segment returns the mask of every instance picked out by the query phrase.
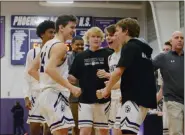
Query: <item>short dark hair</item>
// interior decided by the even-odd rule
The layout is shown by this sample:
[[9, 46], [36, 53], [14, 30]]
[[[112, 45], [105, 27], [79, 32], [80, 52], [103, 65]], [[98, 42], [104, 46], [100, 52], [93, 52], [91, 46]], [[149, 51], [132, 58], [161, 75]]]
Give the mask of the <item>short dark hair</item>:
[[79, 36], [75, 36], [74, 38], [73, 36], [72, 43], [72, 44], [77, 40], [83, 40], [83, 38]]
[[62, 25], [64, 28], [68, 23], [68, 22], [72, 21], [70, 22], [76, 22], [77, 24], [78, 20], [77, 17], [73, 15], [62, 15], [58, 17], [56, 21], [56, 32], [60, 31], [59, 30], [59, 26]]
[[140, 32], [140, 28], [139, 24], [137, 20], [132, 18], [126, 18], [124, 19], [123, 19], [117, 22], [116, 25], [117, 26], [121, 27], [123, 32], [127, 30], [128, 30], [128, 35], [131, 37], [139, 37]]
[[116, 32], [116, 28], [115, 24], [111, 24], [113, 25], [108, 25], [110, 26], [106, 27], [104, 31], [106, 31], [111, 34], [114, 34]]
[[169, 45], [168, 46], [172, 47], [171, 43], [169, 42], [171, 41], [167, 41], [163, 44], [165, 45]]
[[45, 20], [44, 22], [40, 23], [37, 27], [37, 28], [36, 32], [37, 36], [41, 38], [41, 35], [44, 34], [47, 29], [51, 29], [49, 28], [55, 29], [55, 23], [54, 22], [49, 20]]

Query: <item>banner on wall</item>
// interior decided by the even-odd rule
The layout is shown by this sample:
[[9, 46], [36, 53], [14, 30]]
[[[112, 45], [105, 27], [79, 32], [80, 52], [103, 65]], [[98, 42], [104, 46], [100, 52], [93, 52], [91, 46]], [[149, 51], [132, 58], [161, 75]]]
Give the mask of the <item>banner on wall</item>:
[[24, 65], [26, 60], [26, 55], [28, 51], [29, 47], [28, 45], [29, 43], [29, 31], [26, 29], [12, 29], [11, 32], [11, 64], [14, 65]]
[[[12, 15], [11, 18], [11, 27], [16, 28], [36, 28], [39, 24], [45, 20], [47, 20], [56, 21], [57, 17], [55, 16], [43, 16], [27, 15]], [[77, 28], [88, 28], [92, 27], [92, 17], [88, 16], [77, 16], [79, 22], [78, 23]]]
[[[39, 24], [45, 20], [47, 20], [56, 21], [57, 17], [55, 16], [45, 16], [27, 15], [12, 15], [11, 18], [11, 28], [14, 33], [14, 31], [18, 31], [22, 29], [24, 30], [22, 31], [26, 30], [25, 33], [28, 31], [28, 32], [24, 38], [24, 44], [27, 43], [27, 47], [26, 48], [23, 44], [24, 47], [20, 48], [23, 50], [21, 50], [22, 54], [23, 52], [27, 54], [28, 50], [33, 48], [34, 47], [38, 47], [40, 46], [42, 42], [40, 38], [36, 36], [36, 28]], [[78, 20], [78, 23], [75, 35], [83, 36], [83, 35], [88, 28], [92, 27], [93, 21], [91, 16], [77, 16]], [[24, 58], [15, 58], [15, 51], [12, 51], [12, 56], [14, 56], [12, 60], [12, 64], [16, 65], [16, 64], [20, 65], [24, 65]], [[12, 42], [14, 41], [13, 36], [11, 36], [12, 38], [11, 37]], [[69, 44], [68, 42], [65, 44]], [[13, 42], [12, 44], [13, 46]]]
[[40, 37], [37, 36], [36, 31], [37, 30], [30, 30], [30, 34], [28, 35], [30, 35], [29, 39], [30, 43], [30, 48], [28, 49], [31, 49], [36, 47], [40, 47], [42, 45], [42, 41]]
[[[108, 26], [112, 24], [113, 24], [117, 23], [115, 22], [115, 18], [100, 17], [98, 17], [94, 19], [94, 25], [98, 27], [104, 32], [104, 29]], [[106, 47], [107, 45], [107, 43], [105, 39], [103, 43], [102, 42], [102, 47]]]
[[76, 35], [83, 37], [85, 33], [88, 29], [77, 29], [76, 31]]
[[[20, 35], [24, 38], [20, 38], [23, 40], [18, 42], [22, 42], [22, 43], [21, 47], [15, 51], [16, 50], [12, 47], [12, 61], [11, 63], [15, 65], [17, 64], [20, 65], [24, 65], [25, 60], [26, 56], [25, 54], [27, 54], [28, 50], [34, 47], [37, 47], [41, 45], [41, 40], [36, 34], [36, 28], [39, 24], [45, 20], [47, 20], [56, 21], [57, 17], [55, 16], [46, 16], [28, 15], [12, 15], [11, 18], [11, 31], [12, 29], [11, 38], [12, 46], [18, 46], [20, 46], [21, 45], [16, 45], [12, 43], [15, 42], [15, 39], [13, 39], [13, 33], [18, 33], [22, 30], [21, 34]], [[77, 26], [75, 35], [83, 36], [86, 31], [93, 26], [95, 26], [100, 27], [104, 32], [105, 27], [109, 26], [110, 24], [114, 24], [119, 20], [123, 18], [100, 17], [82, 16], [77, 16], [78, 20], [78, 24]], [[105, 40], [102, 44], [102, 47], [106, 47], [107, 45], [106, 41]], [[70, 43], [66, 42], [66, 44], [70, 46]], [[25, 45], [26, 43], [26, 47]]]
[[0, 57], [2, 58], [5, 54], [5, 16], [0, 16], [0, 40], [1, 38], [0, 45]]

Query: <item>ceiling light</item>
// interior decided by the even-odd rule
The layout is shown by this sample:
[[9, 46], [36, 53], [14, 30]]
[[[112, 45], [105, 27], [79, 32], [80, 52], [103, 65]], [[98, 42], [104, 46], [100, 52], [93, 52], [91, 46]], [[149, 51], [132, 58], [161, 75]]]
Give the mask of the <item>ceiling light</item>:
[[47, 0], [47, 3], [56, 4], [70, 4], [74, 3], [74, 0]]

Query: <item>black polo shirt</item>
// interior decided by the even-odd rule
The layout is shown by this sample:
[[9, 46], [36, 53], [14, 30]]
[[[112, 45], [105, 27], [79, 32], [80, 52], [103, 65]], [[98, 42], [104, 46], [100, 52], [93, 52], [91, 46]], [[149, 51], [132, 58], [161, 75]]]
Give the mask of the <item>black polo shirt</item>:
[[133, 101], [137, 104], [143, 106], [147, 108], [155, 108], [157, 107], [156, 94], [157, 91], [155, 81], [154, 71], [151, 59], [152, 49], [150, 46], [136, 39], [130, 39], [127, 44], [123, 46], [121, 53], [121, 57], [118, 63], [118, 67], [123, 67], [126, 69], [125, 70], [121, 77], [121, 87], [122, 99], [123, 105], [126, 101], [130, 100]]
[[79, 99], [80, 103], [89, 103], [87, 104], [96, 103], [105, 103], [111, 100], [109, 99], [111, 98], [105, 99], [100, 99], [102, 100], [97, 99], [96, 95], [96, 91], [105, 87], [105, 86], [104, 82], [108, 80], [106, 79], [101, 79], [97, 77], [97, 73], [98, 69], [103, 69], [107, 72], [109, 72], [108, 60], [108, 56], [112, 54], [114, 52], [109, 49], [105, 48], [92, 52], [94, 51], [88, 49], [85, 51], [81, 53], [76, 56], [72, 65], [69, 73], [79, 80], [79, 85], [82, 90], [82, 93]]

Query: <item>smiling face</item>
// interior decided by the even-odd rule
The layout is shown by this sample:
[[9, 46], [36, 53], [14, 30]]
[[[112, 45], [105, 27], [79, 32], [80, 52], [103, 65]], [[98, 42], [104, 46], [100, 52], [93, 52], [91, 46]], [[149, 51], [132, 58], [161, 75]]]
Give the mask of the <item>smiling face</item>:
[[65, 27], [61, 27], [61, 30], [63, 34], [65, 40], [69, 40], [72, 39], [72, 38], [76, 31], [76, 22], [68, 22], [68, 23]]
[[84, 43], [83, 39], [81, 40], [77, 39], [79, 40], [75, 40], [74, 43], [71, 44], [72, 49], [73, 51], [79, 53], [77, 52], [82, 52], [84, 49]]
[[72, 37], [76, 30], [76, 27], [78, 20], [75, 16], [71, 15], [62, 15], [58, 17], [56, 21], [56, 30], [57, 34], [59, 34], [65, 41], [68, 40], [72, 39]]

